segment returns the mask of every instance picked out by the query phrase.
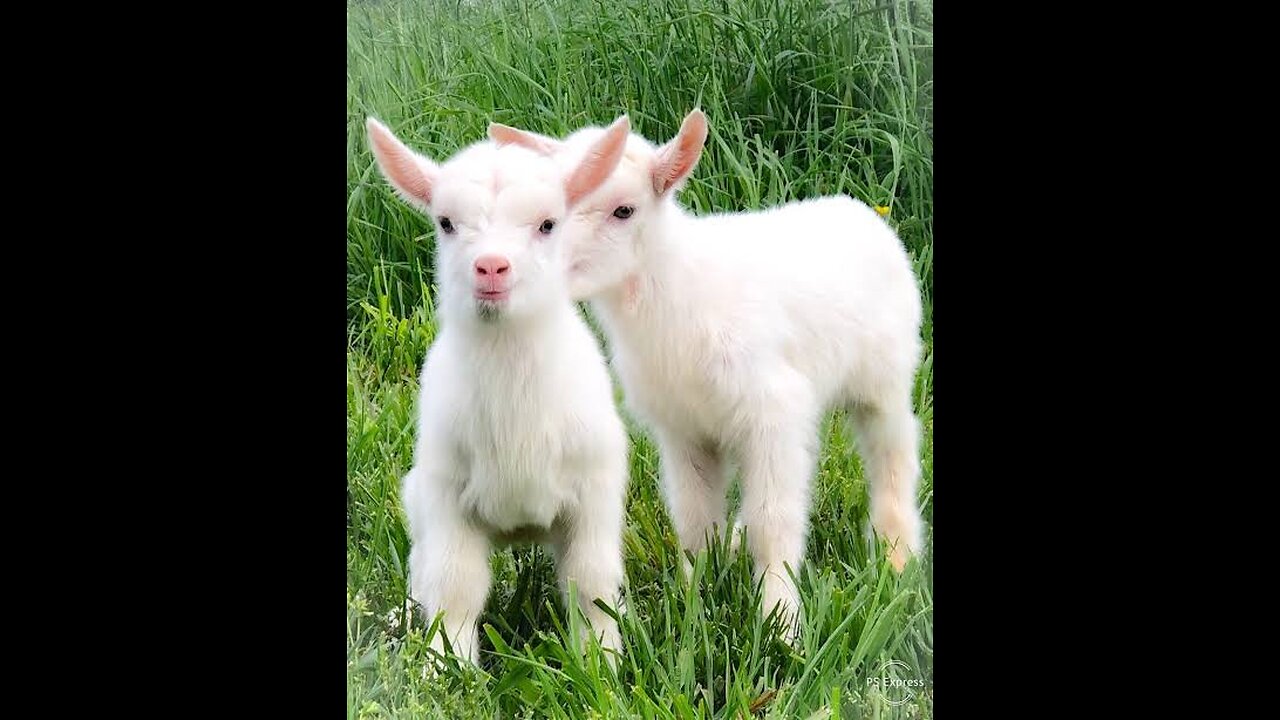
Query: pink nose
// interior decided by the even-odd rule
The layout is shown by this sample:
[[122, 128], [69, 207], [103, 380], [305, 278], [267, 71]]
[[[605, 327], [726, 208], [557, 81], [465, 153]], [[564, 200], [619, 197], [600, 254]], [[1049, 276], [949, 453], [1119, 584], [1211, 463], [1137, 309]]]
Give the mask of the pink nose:
[[[475, 262], [475, 271], [478, 276], [494, 276], [501, 275], [509, 271], [510, 267], [509, 261], [504, 257], [497, 255], [485, 255], [478, 258]], [[492, 280], [497, 278], [488, 278]]]

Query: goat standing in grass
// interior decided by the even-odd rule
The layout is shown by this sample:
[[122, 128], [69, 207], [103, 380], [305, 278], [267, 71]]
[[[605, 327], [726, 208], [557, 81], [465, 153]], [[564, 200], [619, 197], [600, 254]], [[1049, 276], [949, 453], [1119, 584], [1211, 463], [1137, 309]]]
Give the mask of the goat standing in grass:
[[440, 327], [422, 370], [418, 435], [413, 466], [402, 482], [402, 500], [410, 532], [409, 580], [411, 597], [423, 606], [429, 620], [442, 613], [442, 628], [458, 656], [478, 662], [477, 620], [484, 608], [491, 582], [490, 555], [496, 545], [525, 540], [545, 542], [552, 548], [563, 590], [575, 584], [578, 596], [565, 598], [571, 613], [575, 599], [605, 648], [618, 649], [621, 641], [615, 621], [593, 603], [598, 597], [617, 608], [624, 572], [621, 546], [628, 467], [628, 439], [616, 410], [609, 376], [597, 343], [567, 294], [563, 222], [570, 210], [609, 176], [620, 159], [630, 129], [624, 120], [611, 127], [567, 173], [549, 159], [525, 149], [477, 142], [440, 166], [406, 147], [375, 119], [367, 122], [370, 144], [382, 173], [406, 202], [434, 219], [437, 225], [435, 266]]
[[[921, 353], [919, 289], [904, 247], [889, 226], [868, 206], [845, 195], [798, 202], [762, 211], [694, 217], [676, 204], [674, 196], [697, 164], [708, 132], [705, 116], [697, 109], [686, 117], [677, 136], [661, 148], [634, 134], [615, 173], [573, 210], [569, 226], [571, 295], [589, 300], [607, 335], [628, 406], [652, 429], [660, 449], [663, 488], [682, 546], [701, 551], [714, 526], [724, 527], [730, 462], [740, 465], [743, 497], [737, 525], [745, 529], [757, 576], [763, 575], [763, 611], [779, 607], [789, 641], [796, 639], [799, 596], [785, 565], [797, 572], [804, 555], [820, 420], [834, 404], [850, 410], [870, 486], [872, 527], [888, 541], [890, 562], [898, 571], [922, 546], [922, 524], [917, 505], [919, 425], [912, 411], [911, 393]], [[527, 147], [572, 166], [586, 156], [605, 131], [591, 126], [560, 140], [492, 123], [489, 136], [496, 142]]]

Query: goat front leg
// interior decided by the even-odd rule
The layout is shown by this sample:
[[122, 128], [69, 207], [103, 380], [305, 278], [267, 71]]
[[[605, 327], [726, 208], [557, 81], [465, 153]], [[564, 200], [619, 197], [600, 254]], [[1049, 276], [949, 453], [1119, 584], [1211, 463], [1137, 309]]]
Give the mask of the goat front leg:
[[[410, 597], [421, 605], [428, 623], [442, 613], [440, 632], [433, 638], [431, 648], [443, 653], [444, 647], [442, 635], [446, 635], [456, 655], [475, 664], [479, 663], [479, 645], [476, 623], [484, 609], [491, 583], [490, 559], [491, 545], [488, 536], [465, 520], [447, 494], [419, 486], [409, 489], [411, 480], [406, 482], [405, 507], [409, 516], [412, 543], [409, 560]], [[430, 502], [419, 500], [425, 496], [432, 498]]]
[[[626, 465], [622, 463], [604, 470], [588, 481], [577, 511], [563, 521], [559, 537], [553, 544], [559, 581], [568, 612], [577, 606], [590, 626], [582, 628], [583, 640], [590, 631], [605, 650], [621, 651], [621, 640], [617, 622], [595, 604], [595, 599], [601, 599], [617, 612], [621, 613], [621, 588], [625, 577], [622, 542], [625, 512]], [[615, 653], [606, 653], [609, 662], [616, 665]], [[571, 583], [575, 592], [570, 594]]]
[[758, 417], [765, 418], [746, 430], [742, 439], [742, 506], [739, 516], [752, 554], [756, 579], [762, 579], [762, 610], [766, 615], [777, 608], [787, 642], [793, 643], [798, 636], [801, 604], [798, 590], [786, 567], [798, 575], [805, 551], [812, 476], [815, 468], [816, 414], [808, 407], [801, 409], [791, 402], [778, 404]]
[[[726, 495], [728, 475], [722, 451], [714, 443], [685, 438], [669, 432], [659, 434], [659, 444], [662, 486], [672, 521], [682, 548], [695, 555], [703, 550], [718, 528], [722, 529], [726, 523]], [[692, 568], [687, 556], [681, 564], [687, 579], [691, 576]]]

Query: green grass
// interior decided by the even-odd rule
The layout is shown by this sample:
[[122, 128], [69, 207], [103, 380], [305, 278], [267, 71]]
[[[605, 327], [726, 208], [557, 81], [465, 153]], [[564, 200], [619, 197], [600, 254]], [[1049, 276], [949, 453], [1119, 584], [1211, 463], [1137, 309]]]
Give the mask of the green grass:
[[[694, 212], [733, 211], [839, 192], [892, 208], [890, 218], [911, 253], [924, 290], [926, 356], [917, 382], [916, 409], [925, 427], [921, 504], [932, 527], [932, 3], [765, 2], [761, 0], [528, 0], [419, 2], [389, 1], [348, 5], [347, 405], [348, 409], [348, 717], [506, 717], [773, 718], [933, 717], [932, 565], [929, 559], [898, 577], [862, 533], [868, 522], [865, 481], [850, 437], [836, 414], [826, 422], [806, 564], [800, 574], [806, 621], [801, 646], [793, 650], [776, 641], [760, 614], [748, 558], [717, 549], [699, 558], [693, 583], [682, 580], [679, 550], [657, 489], [657, 453], [641, 429], [635, 428], [625, 545], [629, 613], [622, 618], [625, 653], [615, 674], [592, 647], [583, 655], [572, 646], [548, 554], [531, 546], [497, 553], [479, 671], [450, 664], [437, 677], [423, 678], [429, 629], [403, 612], [408, 543], [398, 501], [398, 481], [412, 462], [417, 373], [434, 333], [430, 223], [393, 198], [364, 145], [364, 119], [375, 114], [413, 147], [440, 160], [483, 136], [490, 119], [556, 135], [627, 112], [637, 131], [659, 142], [673, 135], [689, 108], [702, 106], [712, 127], [705, 154], [681, 198]], [[908, 704], [892, 705], [866, 681], [892, 659], [899, 677], [925, 681]]]

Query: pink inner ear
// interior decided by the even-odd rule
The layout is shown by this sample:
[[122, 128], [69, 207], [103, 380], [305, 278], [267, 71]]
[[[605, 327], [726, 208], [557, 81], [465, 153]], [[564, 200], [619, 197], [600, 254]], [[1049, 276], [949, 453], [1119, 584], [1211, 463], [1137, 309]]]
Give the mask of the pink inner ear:
[[369, 134], [373, 151], [385, 176], [396, 187], [409, 196], [425, 205], [430, 205], [432, 185], [431, 179], [425, 172], [412, 151], [407, 148], [385, 129], [374, 125], [370, 125]]
[[683, 121], [679, 135], [660, 149], [653, 173], [653, 186], [656, 193], [661, 196], [687, 177], [695, 167], [700, 157], [707, 135], [707, 127], [705, 116], [699, 111], [695, 110]]
[[500, 144], [512, 144], [521, 146], [544, 155], [553, 155], [558, 149], [558, 142], [546, 137], [497, 123], [491, 123], [489, 127], [489, 135], [491, 139]]
[[567, 205], [571, 207], [604, 183], [616, 168], [622, 157], [629, 131], [629, 121], [624, 115], [610, 127], [604, 136], [590, 148], [583, 159], [566, 181], [565, 185]]

